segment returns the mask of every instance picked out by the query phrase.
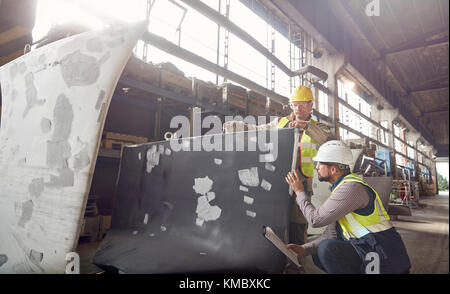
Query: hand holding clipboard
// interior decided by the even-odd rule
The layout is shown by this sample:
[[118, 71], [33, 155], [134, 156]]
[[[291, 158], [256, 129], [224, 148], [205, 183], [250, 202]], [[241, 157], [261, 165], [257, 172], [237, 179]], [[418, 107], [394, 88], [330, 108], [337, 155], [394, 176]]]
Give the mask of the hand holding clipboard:
[[265, 238], [266, 238], [275, 246], [286, 256], [296, 265], [299, 267], [303, 267], [299, 264], [298, 260], [298, 256], [295, 252], [291, 250], [286, 248], [286, 244], [276, 235], [270, 227], [264, 226], [263, 229], [263, 234]]

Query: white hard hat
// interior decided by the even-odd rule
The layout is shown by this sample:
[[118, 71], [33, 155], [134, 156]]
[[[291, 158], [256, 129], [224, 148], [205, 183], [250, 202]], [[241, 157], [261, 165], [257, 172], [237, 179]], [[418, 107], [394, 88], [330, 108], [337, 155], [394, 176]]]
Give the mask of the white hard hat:
[[351, 151], [349, 147], [342, 142], [337, 140], [331, 140], [321, 145], [316, 155], [313, 160], [317, 162], [325, 162], [342, 164], [350, 166], [354, 164], [353, 156]]

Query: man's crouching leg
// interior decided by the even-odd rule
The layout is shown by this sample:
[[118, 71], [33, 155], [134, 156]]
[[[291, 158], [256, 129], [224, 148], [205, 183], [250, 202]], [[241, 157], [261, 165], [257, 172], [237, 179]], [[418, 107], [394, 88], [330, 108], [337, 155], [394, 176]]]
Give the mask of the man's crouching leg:
[[363, 274], [362, 268], [363, 266], [363, 261], [350, 243], [345, 241], [328, 239], [321, 242], [318, 247], [317, 254], [312, 256], [315, 265], [324, 271], [330, 274]]

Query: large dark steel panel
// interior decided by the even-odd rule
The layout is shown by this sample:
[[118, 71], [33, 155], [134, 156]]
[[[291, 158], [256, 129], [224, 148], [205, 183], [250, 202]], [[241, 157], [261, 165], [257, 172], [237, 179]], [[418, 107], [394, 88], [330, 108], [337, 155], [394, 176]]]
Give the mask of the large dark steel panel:
[[[293, 202], [289, 194], [289, 188], [284, 179], [292, 165], [294, 154], [294, 129], [287, 129], [278, 131], [264, 131], [266, 139], [260, 141], [269, 142], [270, 134], [278, 134], [278, 140], [272, 142], [274, 147], [279, 147], [276, 161], [269, 163], [275, 166], [275, 171], [266, 168], [265, 162], [260, 162], [259, 154], [268, 154], [268, 151], [213, 151], [172, 151], [169, 156], [165, 153], [170, 147], [170, 141], [150, 143], [124, 148], [122, 158], [115, 205], [111, 228], [94, 257], [94, 263], [102, 268], [113, 267], [126, 273], [139, 273], [258, 272], [281, 273], [287, 259], [261, 235], [263, 226], [271, 226], [278, 236], [283, 237], [287, 229], [290, 206]], [[195, 179], [207, 177], [214, 182], [209, 192], [215, 192], [215, 198], [208, 203], [212, 206], [218, 206], [221, 210], [220, 217], [214, 220], [205, 221], [200, 227], [197, 223], [197, 207], [200, 195], [194, 191]], [[258, 169], [259, 186], [254, 187], [242, 184], [237, 171], [253, 167]], [[147, 153], [153, 146], [164, 147], [164, 153], [160, 155], [158, 164], [148, 174], [147, 169]], [[236, 143], [236, 135], [243, 137], [244, 147], [248, 150], [248, 142], [258, 137], [255, 131], [234, 134], [218, 135], [214, 138], [233, 138]], [[210, 136], [186, 138], [192, 148], [194, 141], [213, 138]], [[271, 184], [269, 192], [261, 187], [263, 179]], [[244, 195], [253, 198], [253, 204], [244, 203]], [[245, 192], [240, 190], [240, 186], [246, 186], [249, 191]], [[221, 165], [216, 163], [215, 159], [222, 159]]]

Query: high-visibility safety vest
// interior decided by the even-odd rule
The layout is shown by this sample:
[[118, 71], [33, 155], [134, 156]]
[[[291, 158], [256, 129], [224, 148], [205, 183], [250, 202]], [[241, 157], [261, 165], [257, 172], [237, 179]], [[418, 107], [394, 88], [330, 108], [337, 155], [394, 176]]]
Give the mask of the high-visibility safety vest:
[[348, 240], [352, 238], [361, 238], [370, 233], [375, 233], [387, 230], [393, 227], [392, 226], [389, 216], [385, 209], [377, 192], [360, 177], [356, 174], [349, 174], [343, 178], [341, 182], [333, 189], [332, 193], [343, 184], [349, 182], [357, 182], [367, 187], [374, 192], [375, 196], [374, 210], [370, 215], [366, 216], [360, 215], [354, 212], [348, 214], [337, 221], [342, 231], [343, 237]]
[[[300, 171], [305, 177], [312, 178], [314, 174], [314, 163], [312, 159], [316, 156], [317, 152], [318, 145], [311, 137], [306, 134], [304, 129], [301, 134], [301, 139], [299, 144], [300, 146]], [[283, 128], [287, 126], [290, 121], [287, 117], [282, 117], [278, 123], [277, 128]], [[311, 119], [311, 123], [318, 124], [317, 121]]]

